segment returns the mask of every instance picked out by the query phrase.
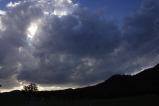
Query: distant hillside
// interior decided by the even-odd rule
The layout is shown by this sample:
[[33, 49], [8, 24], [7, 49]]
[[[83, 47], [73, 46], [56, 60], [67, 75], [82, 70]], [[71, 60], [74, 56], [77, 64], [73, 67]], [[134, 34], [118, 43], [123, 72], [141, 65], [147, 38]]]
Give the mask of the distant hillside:
[[[35, 104], [43, 104], [43, 102], [46, 106], [48, 102], [50, 105], [55, 104], [60, 102], [58, 101], [66, 101], [70, 104], [72, 100], [74, 101], [78, 100], [77, 104], [82, 101], [85, 100], [99, 100], [117, 98], [122, 98], [141, 97], [143, 96], [143, 98], [148, 97], [145, 95], [149, 95], [153, 97], [154, 97], [155, 101], [156, 103], [159, 99], [159, 64], [154, 67], [149, 69], [147, 69], [138, 74], [133, 76], [125, 75], [115, 75], [110, 78], [102, 83], [98, 84], [97, 85], [83, 88], [74, 89], [70, 89], [55, 91], [48, 91], [34, 92], [14, 91], [8, 93], [4, 93], [0, 94], [1, 105], [2, 104], [7, 104], [10, 106], [10, 104], [20, 104], [20, 106], [22, 106], [22, 104], [26, 104], [26, 106], [28, 106], [28, 102], [29, 103], [33, 106]], [[10, 102], [5, 102], [6, 100]], [[149, 103], [151, 103], [150, 100]], [[56, 105], [59, 106], [61, 105]]]
[[[155, 94], [159, 94], [159, 64], [154, 67], [149, 69], [147, 69], [138, 74], [133, 76], [125, 75], [115, 75], [110, 78], [102, 83], [98, 84], [97, 85], [83, 88], [79, 88], [74, 90], [73, 89], [69, 89], [57, 91], [48, 91], [38, 92], [37, 95], [42, 96], [46, 95], [49, 96], [53, 96], [71, 98], [112, 98], [117, 97], [138, 95]], [[7, 93], [5, 94], [15, 94], [19, 91], [13, 91], [15, 92]], [[21, 93], [20, 91], [19, 93]]]
[[147, 69], [138, 74], [133, 76], [127, 75], [115, 75], [110, 78], [104, 82], [92, 87], [84, 88], [86, 89], [90, 92], [94, 92], [96, 96], [101, 97], [99, 96], [106, 97], [113, 97], [128, 96], [148, 94], [159, 94], [159, 64], [154, 67], [149, 69]]

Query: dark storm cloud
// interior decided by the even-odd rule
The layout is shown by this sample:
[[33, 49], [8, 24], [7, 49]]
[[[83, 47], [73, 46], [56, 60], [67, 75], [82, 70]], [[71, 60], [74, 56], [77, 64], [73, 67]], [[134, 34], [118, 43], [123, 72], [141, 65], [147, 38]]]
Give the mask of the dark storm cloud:
[[148, 0], [144, 1], [142, 6], [140, 10], [134, 15], [128, 18], [127, 19], [124, 26], [124, 39], [127, 45], [128, 53], [133, 55], [129, 55], [131, 56], [139, 58], [151, 58], [153, 59], [158, 57], [159, 49], [157, 46], [159, 41], [159, 13], [158, 15], [159, 9], [159, 2], [155, 0]]
[[[34, 55], [36, 58], [40, 58], [41, 61], [38, 68], [33, 70], [23, 70], [20, 74], [18, 78], [21, 80], [26, 80], [34, 82], [42, 83], [59, 84], [86, 84], [101, 80], [100, 70], [96, 68], [99, 64], [98, 58], [102, 58], [112, 53], [120, 44], [120, 36], [121, 38], [120, 32], [114, 22], [111, 20], [106, 19], [105, 15], [99, 14], [92, 11], [80, 8], [72, 14], [60, 18], [56, 16], [51, 17], [49, 21], [47, 20], [46, 26], [44, 26], [42, 33], [39, 35], [38, 42], [34, 42], [35, 50]], [[101, 69], [102, 72], [106, 69]], [[105, 75], [106, 78], [110, 75]]]
[[[26, 47], [27, 45], [27, 40], [25, 33], [26, 33], [26, 29], [30, 21], [36, 19], [34, 18], [38, 18], [40, 15], [40, 7], [38, 10], [36, 7], [32, 7], [28, 8], [29, 3], [25, 3], [13, 8], [7, 10], [6, 14], [1, 16], [1, 22], [4, 27], [4, 30], [0, 31], [0, 70], [0, 82], [3, 86], [4, 87], [9, 87], [7, 86], [13, 87], [15, 83], [17, 86], [16, 77], [17, 73], [18, 75], [18, 64], [21, 57], [19, 55], [19, 48], [22, 47]], [[8, 84], [4, 83], [7, 82]]]
[[60, 18], [56, 17], [52, 17], [52, 19], [45, 24], [51, 28], [49, 29], [44, 27], [44, 32], [45, 30], [47, 35], [46, 35], [39, 39], [40, 43], [41, 44], [36, 45], [38, 49], [43, 50], [46, 48], [46, 51], [48, 51], [51, 53], [65, 53], [78, 55], [94, 57], [96, 56], [103, 55], [113, 52], [114, 49], [119, 45], [120, 41], [120, 32], [114, 22], [105, 18], [104, 15], [100, 14], [96, 14], [93, 12], [89, 12], [92, 10], [83, 10], [79, 9], [76, 13]]
[[[7, 30], [0, 32], [0, 52], [0, 83], [7, 81], [14, 84], [11, 85], [14, 87], [16, 81], [25, 81], [48, 85], [71, 86], [77, 86], [93, 84], [104, 80], [115, 74], [130, 74], [140, 70], [150, 65], [157, 63], [159, 49], [157, 48], [159, 37], [159, 30], [158, 32], [159, 24], [159, 2], [155, 0], [145, 0], [143, 4], [136, 14], [128, 17], [123, 24], [123, 29], [118, 27], [115, 21], [111, 20], [103, 13], [75, 5], [73, 3], [65, 2], [60, 5], [54, 1], [51, 8], [46, 7], [41, 4], [37, 4], [32, 2], [24, 2], [13, 8], [9, 8], [6, 15], [1, 19]], [[39, 27], [34, 40], [28, 40], [26, 34], [26, 30], [31, 22], [37, 21], [39, 18], [41, 23]], [[10, 77], [11, 75], [13, 80], [8, 81], [8, 77]], [[68, 5], [65, 8], [62, 6]], [[62, 9], [58, 8], [62, 7]]]

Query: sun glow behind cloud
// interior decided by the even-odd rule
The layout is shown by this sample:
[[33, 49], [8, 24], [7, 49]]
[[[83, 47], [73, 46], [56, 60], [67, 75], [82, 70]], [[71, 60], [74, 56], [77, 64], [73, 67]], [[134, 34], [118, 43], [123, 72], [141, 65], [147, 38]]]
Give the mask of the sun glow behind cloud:
[[[35, 7], [36, 9], [36, 5], [38, 9], [40, 8], [39, 12], [41, 12], [43, 13], [38, 16], [40, 17], [34, 17], [27, 20], [30, 20], [26, 23], [27, 27], [25, 27], [25, 31], [24, 33], [26, 37], [28, 45], [29, 45], [28, 47], [27, 49], [25, 48], [22, 49], [26, 49], [26, 51], [29, 48], [30, 51], [35, 47], [34, 46], [33, 44], [37, 41], [39, 36], [42, 36], [38, 33], [40, 33], [42, 29], [43, 24], [44, 25], [48, 18], [56, 17], [60, 18], [64, 16], [66, 16], [73, 13], [74, 9], [79, 5], [73, 3], [72, 0], [45, 0], [47, 1], [39, 0], [23, 0], [25, 1], [13, 2], [9, 2], [6, 6], [7, 9], [10, 10], [14, 10], [9, 12], [17, 11], [19, 10], [15, 10], [23, 5], [26, 6], [25, 4], [32, 2], [34, 7], [29, 6], [31, 7], [28, 8], [34, 8], [33, 9], [33, 12]], [[17, 84], [16, 87], [8, 88], [10, 89], [5, 89], [5, 85], [0, 91], [1, 92], [8, 92], [14, 90], [22, 90], [24, 85], [20, 83], [17, 79], [16, 84]], [[38, 85], [39, 90], [54, 90], [65, 89], [65, 87], [55, 86], [46, 86]], [[1, 16], [6, 15], [7, 15], [7, 11], [2, 11], [1, 9], [0, 14], [0, 31], [4, 31], [5, 26], [3, 26], [3, 24], [1, 21]], [[19, 62], [17, 66], [17, 72], [20, 73], [23, 67], [23, 63]], [[22, 48], [22, 47], [18, 47], [19, 54], [20, 52], [21, 54]], [[32, 56], [32, 54], [31, 51], [30, 54], [27, 55], [28, 56]], [[0, 67], [1, 68], [3, 68], [3, 66]], [[20, 86], [17, 86], [18, 85]]]
[[38, 29], [38, 27], [36, 23], [31, 23], [27, 30], [27, 35], [28, 39], [31, 39], [32, 40], [35, 36]]
[[27, 39], [30, 41], [33, 41], [36, 36], [38, 32], [38, 29], [39, 31], [42, 23], [42, 20], [39, 19], [39, 20], [31, 22], [26, 30]]

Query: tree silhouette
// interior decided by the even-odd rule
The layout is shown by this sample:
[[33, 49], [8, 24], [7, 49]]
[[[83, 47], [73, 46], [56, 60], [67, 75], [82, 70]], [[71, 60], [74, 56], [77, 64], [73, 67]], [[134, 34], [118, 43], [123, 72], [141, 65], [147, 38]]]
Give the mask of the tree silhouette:
[[35, 83], [31, 83], [28, 85], [23, 87], [24, 91], [29, 92], [34, 92], [38, 91], [38, 88], [36, 84]]

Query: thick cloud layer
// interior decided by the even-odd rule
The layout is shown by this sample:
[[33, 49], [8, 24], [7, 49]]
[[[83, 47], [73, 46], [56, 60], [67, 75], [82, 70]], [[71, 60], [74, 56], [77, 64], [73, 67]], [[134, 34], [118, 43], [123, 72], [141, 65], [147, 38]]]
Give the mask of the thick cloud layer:
[[[134, 15], [130, 17], [127, 18], [125, 23], [124, 26], [123, 33], [124, 31], [124, 39], [127, 45], [126, 45], [129, 52], [128, 53], [140, 60], [143, 64], [146, 58], [147, 59], [149, 60], [145, 62], [147, 65], [148, 61], [157, 61], [158, 59], [159, 48], [157, 47], [159, 40], [159, 14], [158, 16], [159, 8], [159, 2], [155, 0], [145, 0], [142, 5], [140, 10]], [[148, 59], [150, 58], [151, 60]]]
[[71, 87], [93, 84], [104, 80], [115, 74], [130, 74], [157, 63], [159, 50], [158, 46], [159, 24], [159, 18], [158, 14], [159, 10], [159, 2], [155, 0], [144, 0], [142, 5], [138, 12], [132, 16], [127, 17], [123, 24], [123, 28], [119, 28], [115, 21], [108, 18], [104, 12], [96, 11], [83, 7], [69, 0], [48, 0], [44, 1], [40, 0], [26, 0], [8, 4], [4, 15], [0, 15], [0, 83], [6, 88], [11, 88], [17, 86], [22, 82], [32, 82], [44, 85], [55, 86], [53, 85]]

